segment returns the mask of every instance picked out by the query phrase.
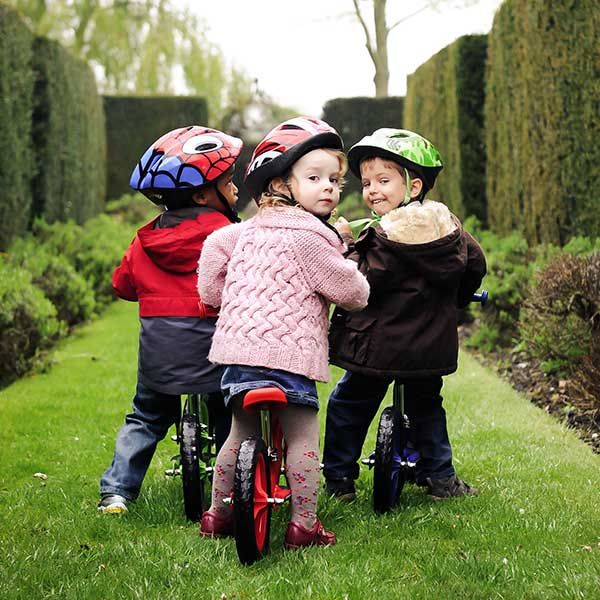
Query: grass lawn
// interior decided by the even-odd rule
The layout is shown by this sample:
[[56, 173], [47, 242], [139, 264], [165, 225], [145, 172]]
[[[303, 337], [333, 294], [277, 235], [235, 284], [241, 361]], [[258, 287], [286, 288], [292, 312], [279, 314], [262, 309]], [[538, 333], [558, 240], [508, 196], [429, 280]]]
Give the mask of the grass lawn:
[[[134, 391], [137, 343], [136, 304], [115, 303], [101, 319], [81, 329], [57, 348], [51, 371], [23, 379], [0, 393], [0, 598], [145, 598], [195, 598], [206, 600], [313, 598], [332, 599], [600, 598], [600, 459], [575, 436], [463, 353], [459, 373], [447, 378], [444, 394], [458, 473], [482, 491], [481, 496], [435, 503], [427, 499], [423, 491], [410, 485], [404, 491], [400, 508], [392, 514], [377, 518], [371, 510], [371, 473], [365, 471], [358, 482], [358, 500], [349, 506], [321, 497], [320, 517], [339, 537], [336, 547], [283, 553], [281, 546], [288, 508], [275, 512], [270, 556], [251, 567], [240, 567], [232, 540], [204, 540], [183, 515], [180, 480], [167, 480], [163, 474], [177, 448], [167, 439], [160, 446], [138, 501], [124, 517], [96, 514], [98, 479], [112, 457], [114, 439]], [[319, 393], [323, 403], [330, 387], [322, 386]], [[47, 474], [46, 482], [34, 477], [35, 472]], [[367, 450], [373, 446], [374, 424]]]

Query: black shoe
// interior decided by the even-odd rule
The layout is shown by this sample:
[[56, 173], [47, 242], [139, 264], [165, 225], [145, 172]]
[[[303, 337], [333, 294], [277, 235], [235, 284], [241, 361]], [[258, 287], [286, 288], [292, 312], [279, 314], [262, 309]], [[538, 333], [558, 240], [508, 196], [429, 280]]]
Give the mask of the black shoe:
[[426, 486], [428, 489], [428, 495], [435, 500], [441, 500], [453, 497], [458, 497], [466, 495], [474, 496], [479, 494], [479, 490], [471, 486], [457, 477], [455, 474], [449, 477], [441, 479], [436, 479], [426, 478]]
[[347, 478], [341, 479], [327, 479], [325, 483], [325, 490], [328, 495], [334, 497], [343, 502], [350, 502], [356, 499], [356, 494], [354, 481]]

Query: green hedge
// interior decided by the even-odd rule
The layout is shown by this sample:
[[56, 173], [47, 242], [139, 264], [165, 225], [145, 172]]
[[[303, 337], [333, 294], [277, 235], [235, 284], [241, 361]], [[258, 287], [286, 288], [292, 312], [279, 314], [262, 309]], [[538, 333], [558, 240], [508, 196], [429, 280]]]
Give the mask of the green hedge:
[[[400, 97], [374, 98], [368, 97], [354, 97], [350, 98], [338, 98], [327, 101], [324, 106], [322, 118], [337, 130], [343, 139], [346, 150], [362, 138], [379, 128], [386, 127], [401, 128], [403, 120], [403, 110], [404, 98]], [[361, 191], [360, 185], [357, 178], [349, 173], [343, 195]]]
[[41, 216], [50, 222], [72, 219], [80, 223], [102, 211], [105, 199], [105, 153], [106, 145], [104, 115], [101, 98], [97, 92], [94, 74], [89, 66], [69, 53], [57, 43], [44, 38], [37, 38], [34, 43], [34, 62], [36, 77], [34, 92], [35, 104], [33, 119], [33, 140], [37, 173], [33, 183], [34, 196], [33, 217]]
[[486, 167], [485, 160], [483, 121], [485, 60], [488, 40], [484, 35], [463, 36], [436, 54], [409, 76], [404, 114], [404, 127], [417, 132], [431, 140], [441, 153], [444, 167], [430, 196], [443, 202], [461, 218], [474, 214], [481, 222], [486, 223], [485, 172]]
[[104, 96], [104, 105], [106, 120], [107, 142], [107, 199], [115, 199], [126, 193], [130, 192], [129, 183], [130, 176], [138, 161], [150, 144], [166, 132], [176, 128], [191, 125], [205, 125], [208, 121], [208, 112], [206, 100], [201, 97], [167, 97]]
[[33, 36], [15, 12], [0, 4], [0, 157], [0, 180], [2, 184], [0, 195], [0, 251], [6, 249], [13, 237], [24, 232], [28, 225], [31, 202], [31, 179], [33, 172], [33, 165], [31, 143], [31, 118], [33, 98], [32, 94], [34, 77], [31, 65]]
[[490, 226], [501, 234], [518, 228], [531, 242], [563, 243], [573, 235], [595, 235], [600, 228], [600, 144], [600, 43], [600, 13], [596, 0], [548, 3], [544, 0], [506, 0], [496, 15], [490, 35], [485, 112], [486, 118], [486, 140], [488, 160], [487, 187]]

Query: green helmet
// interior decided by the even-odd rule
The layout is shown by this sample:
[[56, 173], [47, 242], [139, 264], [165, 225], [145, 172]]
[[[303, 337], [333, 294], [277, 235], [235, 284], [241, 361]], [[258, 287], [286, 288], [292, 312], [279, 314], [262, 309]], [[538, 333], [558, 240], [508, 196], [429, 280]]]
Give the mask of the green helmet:
[[441, 156], [432, 143], [420, 135], [409, 130], [385, 128], [377, 129], [372, 135], [364, 137], [349, 150], [348, 155], [349, 168], [360, 179], [360, 164], [363, 159], [374, 157], [384, 158], [393, 161], [417, 174], [423, 180], [424, 186], [423, 193], [432, 188], [435, 182], [436, 177], [443, 167]]

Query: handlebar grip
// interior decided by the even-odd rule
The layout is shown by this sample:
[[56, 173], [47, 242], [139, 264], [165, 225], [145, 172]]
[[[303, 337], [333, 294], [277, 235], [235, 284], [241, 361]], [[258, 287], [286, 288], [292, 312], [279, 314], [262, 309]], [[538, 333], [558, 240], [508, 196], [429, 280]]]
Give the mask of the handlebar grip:
[[480, 303], [482, 307], [486, 305], [488, 298], [488, 291], [484, 289], [479, 293], [474, 293], [472, 297], [472, 302], [478, 302]]

